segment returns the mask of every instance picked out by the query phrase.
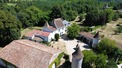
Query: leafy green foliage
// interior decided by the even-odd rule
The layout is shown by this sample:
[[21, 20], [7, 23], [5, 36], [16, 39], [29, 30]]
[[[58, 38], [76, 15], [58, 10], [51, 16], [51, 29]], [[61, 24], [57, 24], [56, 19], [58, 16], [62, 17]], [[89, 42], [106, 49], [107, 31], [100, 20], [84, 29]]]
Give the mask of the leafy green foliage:
[[52, 66], [55, 62], [56, 66], [57, 67], [60, 63], [62, 61], [60, 61], [64, 54], [64, 52], [63, 52], [61, 53], [60, 53], [56, 59], [52, 62], [48, 68], [52, 68]]
[[21, 23], [17, 20], [16, 19], [13, 15], [6, 11], [4, 11], [0, 10], [0, 42], [2, 46], [3, 44], [3, 46], [11, 42], [12, 40], [19, 39], [20, 33]]
[[106, 56], [103, 54], [98, 54], [95, 62], [96, 68], [106, 68], [107, 62], [106, 63], [107, 56]]
[[119, 60], [121, 63], [122, 59], [122, 50], [118, 48], [115, 53], [115, 59], [116, 63], [119, 63]]
[[118, 20], [119, 16], [118, 13], [113, 11], [113, 10], [110, 9], [106, 9], [101, 11], [95, 10], [93, 10], [87, 13], [84, 23], [84, 25], [90, 26], [103, 25], [104, 25], [109, 22], [113, 20], [115, 21]]
[[80, 14], [79, 19], [79, 21], [82, 21], [85, 17], [85, 15], [84, 14]]
[[103, 38], [105, 39], [102, 39], [98, 45], [97, 50], [98, 48], [98, 52], [103, 53], [109, 57], [109, 58], [113, 58], [115, 55], [115, 51], [117, 50], [116, 43], [114, 40], [111, 40], [107, 38]]
[[119, 26], [118, 27], [118, 31], [117, 29], [118, 33], [122, 33], [122, 25], [121, 25]]
[[119, 19], [119, 13], [115, 13], [113, 17], [114, 22], [115, 21]]
[[72, 24], [72, 25], [68, 27], [68, 31], [67, 34], [68, 32], [68, 37], [71, 39], [73, 39], [77, 37], [80, 31], [80, 26], [75, 23]]
[[85, 23], [83, 24], [91, 26], [95, 25], [99, 25], [99, 12], [97, 10], [93, 10], [93, 11], [88, 12], [86, 16]]
[[107, 64], [106, 68], [118, 68], [117, 65], [113, 60], [109, 60]]
[[61, 18], [62, 17], [61, 10], [59, 6], [54, 6], [52, 9], [52, 11], [49, 16], [50, 16], [51, 19], [49, 20], [52, 20], [56, 18]]
[[92, 68], [97, 67], [95, 65], [95, 61], [97, 57], [93, 51], [92, 50], [88, 51], [89, 50], [84, 50], [83, 53], [84, 57], [83, 62], [82, 66], [83, 64], [83, 68]]
[[39, 9], [33, 6], [30, 7], [18, 13], [18, 18], [22, 23], [23, 27], [27, 27], [37, 25], [39, 22], [42, 17], [43, 19], [44, 14], [43, 11], [42, 11]]
[[106, 21], [107, 23], [111, 21], [112, 21], [114, 14], [113, 10], [109, 9], [107, 9], [103, 11], [106, 13]]
[[55, 34], [55, 39], [57, 42], [59, 38], [59, 34]]

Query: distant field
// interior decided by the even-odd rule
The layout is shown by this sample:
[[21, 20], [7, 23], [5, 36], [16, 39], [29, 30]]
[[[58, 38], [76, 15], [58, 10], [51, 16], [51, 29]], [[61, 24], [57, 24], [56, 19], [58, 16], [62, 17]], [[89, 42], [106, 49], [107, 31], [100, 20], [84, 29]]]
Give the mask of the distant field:
[[116, 41], [118, 43], [116, 44], [120, 44], [118, 46], [122, 48], [122, 33], [118, 34], [114, 34], [116, 33], [114, 32], [117, 28], [117, 26], [116, 25], [121, 22], [122, 22], [122, 18], [117, 21], [113, 21], [107, 24], [104, 28], [105, 29], [101, 29], [102, 32], [99, 34], [105, 35], [105, 37], [107, 37]]

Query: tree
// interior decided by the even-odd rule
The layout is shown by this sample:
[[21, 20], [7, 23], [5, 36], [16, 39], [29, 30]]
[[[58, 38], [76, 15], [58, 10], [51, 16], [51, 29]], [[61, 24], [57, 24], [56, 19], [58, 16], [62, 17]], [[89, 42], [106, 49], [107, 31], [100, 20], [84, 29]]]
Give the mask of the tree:
[[55, 34], [55, 39], [57, 42], [59, 38], [59, 34]]
[[80, 14], [79, 19], [79, 21], [82, 21], [84, 18], [84, 14]]
[[107, 64], [106, 68], [118, 68], [116, 63], [112, 60], [109, 60], [107, 63]]
[[84, 24], [89, 26], [100, 25], [99, 22], [100, 18], [99, 20], [99, 15], [100, 15], [98, 11], [99, 10], [93, 10], [89, 12], [88, 12], [85, 19]]
[[71, 39], [73, 39], [77, 37], [80, 31], [80, 26], [75, 23], [72, 24], [72, 25], [68, 27], [68, 31], [67, 34], [68, 32], [68, 37]]
[[55, 5], [52, 9], [52, 10], [49, 16], [50, 16], [50, 20], [53, 20], [54, 18], [58, 18], [62, 17], [61, 8], [57, 5]]
[[1, 46], [4, 46], [12, 41], [16, 39], [19, 39], [20, 35], [20, 33], [21, 23], [17, 20], [16, 19], [14, 16], [7, 11], [4, 11], [0, 10], [0, 42]]
[[97, 51], [106, 55], [110, 58], [116, 57], [115, 56], [115, 51], [117, 50], [116, 46], [116, 42], [113, 40], [107, 39], [109, 38], [105, 38], [101, 40], [97, 47], [98, 50]]
[[83, 62], [83, 68], [95, 68], [96, 67], [95, 62], [97, 56], [95, 54], [92, 50], [88, 51], [89, 50], [84, 50], [83, 53], [84, 57]]
[[122, 33], [122, 26], [120, 24], [120, 27], [119, 25], [117, 29], [119, 29], [117, 31], [119, 32], [117, 33]]
[[67, 18], [65, 19], [68, 19], [70, 21], [75, 20], [76, 16], [77, 18], [78, 13], [77, 12], [72, 10], [69, 10], [65, 13], [67, 14]]
[[18, 13], [18, 18], [22, 23], [23, 27], [27, 27], [32, 26], [39, 24], [40, 19], [44, 17], [45, 16], [43, 12], [44, 11], [42, 11], [39, 9], [33, 6], [30, 7]]
[[119, 13], [115, 12], [113, 18], [114, 22], [115, 21], [119, 19]]
[[114, 11], [110, 9], [104, 9], [106, 10], [102, 11], [106, 13], [106, 21], [107, 23], [113, 20], [114, 15]]
[[107, 62], [106, 63], [107, 56], [106, 56], [103, 54], [98, 54], [96, 59], [95, 62], [96, 68], [106, 68]]
[[118, 48], [117, 49], [115, 52], [115, 60], [117, 64], [119, 60], [122, 60], [122, 50]]

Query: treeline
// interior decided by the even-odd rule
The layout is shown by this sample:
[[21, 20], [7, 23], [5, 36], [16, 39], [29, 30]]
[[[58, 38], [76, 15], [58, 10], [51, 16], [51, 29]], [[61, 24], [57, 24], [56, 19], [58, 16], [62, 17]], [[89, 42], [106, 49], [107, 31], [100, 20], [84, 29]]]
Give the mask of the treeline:
[[[20, 37], [20, 30], [21, 28], [25, 28], [33, 26], [43, 26], [46, 21], [49, 21], [49, 24], [54, 18], [58, 18], [60, 17], [69, 21], [70, 21], [74, 20], [77, 16], [82, 16], [86, 19], [84, 23], [84, 25], [92, 26], [93, 25], [103, 25], [112, 20], [117, 20], [118, 18], [118, 14], [112, 10], [110, 9], [105, 8], [106, 2], [102, 2], [95, 0], [61, 0], [44, 0], [32, 1], [10, 0], [1, 0], [0, 2], [4, 2], [5, 3], [0, 3], [0, 22], [1, 25], [0, 30], [1, 33], [0, 37], [0, 41], [1, 45], [5, 45], [12, 41], [12, 40], [17, 39]], [[7, 3], [12, 1], [18, 1], [14, 3]], [[112, 6], [109, 2], [108, 5]], [[18, 32], [13, 32], [13, 31], [17, 31]], [[10, 24], [9, 26], [7, 25]], [[79, 17], [81, 18], [83, 17]], [[9, 32], [8, 30], [9, 28]], [[5, 2], [6, 1], [8, 2]], [[9, 15], [6, 15], [7, 14]], [[13, 30], [10, 30], [11, 29]]]

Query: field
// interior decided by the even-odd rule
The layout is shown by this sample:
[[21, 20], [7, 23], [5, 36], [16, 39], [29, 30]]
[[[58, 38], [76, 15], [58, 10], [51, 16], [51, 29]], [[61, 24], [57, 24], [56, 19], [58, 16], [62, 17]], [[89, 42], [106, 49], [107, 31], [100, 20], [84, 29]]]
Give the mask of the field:
[[118, 34], [115, 34], [115, 30], [117, 30], [117, 26], [116, 25], [121, 22], [122, 22], [122, 18], [116, 21], [113, 21], [109, 23], [108, 22], [106, 26], [103, 26], [105, 27], [99, 30], [101, 31], [100, 34], [101, 34], [108, 38], [109, 38], [116, 41], [118, 45], [118, 47], [122, 48], [122, 33]]

